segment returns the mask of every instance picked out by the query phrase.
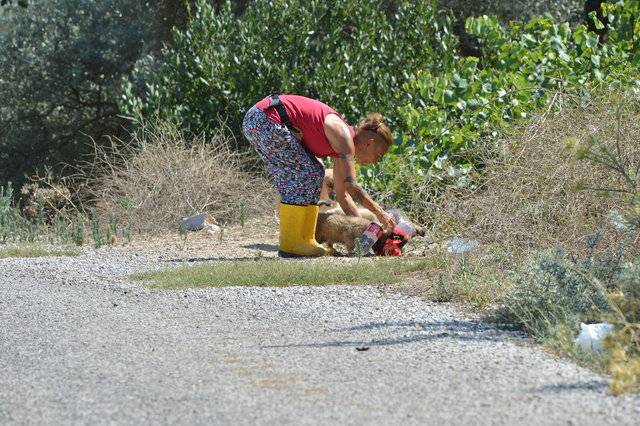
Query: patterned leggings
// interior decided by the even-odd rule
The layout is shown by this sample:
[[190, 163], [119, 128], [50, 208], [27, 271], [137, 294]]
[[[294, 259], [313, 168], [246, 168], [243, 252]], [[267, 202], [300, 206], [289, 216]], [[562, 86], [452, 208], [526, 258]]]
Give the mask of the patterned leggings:
[[243, 132], [245, 136], [259, 154], [273, 178], [282, 202], [287, 204], [302, 205], [316, 204], [318, 200], [324, 175], [324, 167], [318, 159], [306, 150], [304, 146], [291, 134], [287, 127], [273, 122], [258, 108], [254, 106], [246, 114], [243, 121]]

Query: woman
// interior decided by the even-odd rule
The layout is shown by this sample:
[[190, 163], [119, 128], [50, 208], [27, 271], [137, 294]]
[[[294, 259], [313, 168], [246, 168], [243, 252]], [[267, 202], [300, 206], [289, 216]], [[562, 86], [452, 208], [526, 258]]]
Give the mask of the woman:
[[337, 201], [347, 215], [360, 216], [355, 203], [359, 203], [374, 213], [384, 228], [395, 226], [393, 216], [385, 211], [356, 183], [355, 162], [362, 164], [372, 164], [380, 160], [392, 144], [391, 132], [383, 122], [380, 114], [370, 114], [356, 130], [347, 124], [336, 111], [319, 101], [296, 95], [272, 95], [261, 100], [248, 111], [243, 122], [243, 133], [259, 154], [273, 178], [281, 199], [280, 210], [280, 256], [318, 256], [326, 254], [326, 249], [315, 241], [315, 230], [318, 213], [317, 203], [324, 175], [324, 167], [316, 157], [333, 157], [334, 183]]

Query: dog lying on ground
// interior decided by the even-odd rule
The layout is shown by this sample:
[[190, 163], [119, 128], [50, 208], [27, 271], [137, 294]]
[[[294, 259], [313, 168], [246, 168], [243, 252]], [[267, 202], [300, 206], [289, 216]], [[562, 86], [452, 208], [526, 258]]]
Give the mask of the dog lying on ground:
[[[335, 249], [333, 244], [341, 244], [345, 247], [349, 254], [353, 254], [355, 249], [356, 240], [360, 238], [371, 222], [379, 223], [374, 216], [374, 220], [364, 217], [349, 216], [340, 211], [319, 212], [316, 228], [315, 236], [317, 242], [327, 244], [331, 249]], [[423, 228], [414, 224], [415, 234], [410, 236], [409, 239], [417, 235], [424, 236], [425, 232]], [[392, 230], [386, 230], [381, 237], [381, 244], [384, 244], [388, 238], [392, 236]]]
[[[332, 200], [333, 186], [333, 174], [331, 169], [327, 169], [321, 193], [320, 210], [318, 217], [315, 236], [318, 243], [326, 243], [332, 250], [334, 244], [343, 244], [349, 254], [353, 254], [356, 240], [361, 237], [364, 232], [371, 222], [380, 223], [374, 214], [366, 208], [358, 208], [360, 217], [345, 215], [338, 203]], [[415, 234], [409, 237], [410, 238], [416, 235], [424, 236], [425, 232], [423, 228], [414, 224]], [[383, 244], [392, 234], [392, 230], [387, 230], [381, 238]]]
[[315, 236], [318, 243], [326, 243], [330, 249], [334, 249], [334, 244], [343, 244], [349, 254], [353, 253], [355, 249], [356, 240], [360, 237], [372, 221], [361, 217], [349, 216], [342, 213], [335, 212], [331, 213], [323, 212], [325, 213], [319, 213], [316, 228]]

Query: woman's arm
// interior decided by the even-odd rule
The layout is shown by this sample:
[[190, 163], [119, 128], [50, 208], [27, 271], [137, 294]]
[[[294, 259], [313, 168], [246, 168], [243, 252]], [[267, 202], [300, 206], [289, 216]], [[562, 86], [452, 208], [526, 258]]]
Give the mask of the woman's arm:
[[336, 199], [345, 213], [352, 216], [359, 216], [358, 210], [355, 203], [360, 204], [375, 214], [385, 228], [393, 225], [393, 216], [385, 212], [368, 194], [356, 181], [355, 162], [354, 156], [355, 149], [351, 135], [347, 126], [340, 118], [332, 114], [327, 116], [325, 120], [324, 127], [325, 133], [333, 149], [338, 153], [338, 157], [334, 159], [334, 187], [336, 194]]
[[339, 157], [334, 159], [334, 188], [336, 195], [336, 199], [345, 213], [351, 216], [360, 216], [360, 215], [353, 199], [348, 191], [346, 183], [347, 177], [355, 175], [355, 167], [353, 162], [349, 162], [344, 158]]

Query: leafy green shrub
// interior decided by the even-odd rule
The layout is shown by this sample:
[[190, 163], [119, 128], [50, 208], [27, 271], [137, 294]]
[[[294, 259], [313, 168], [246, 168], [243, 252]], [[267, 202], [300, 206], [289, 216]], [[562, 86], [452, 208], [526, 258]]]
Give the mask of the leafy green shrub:
[[165, 49], [159, 61], [163, 64], [157, 75], [145, 75], [144, 69], [137, 70], [128, 84], [122, 106], [128, 114], [135, 116], [168, 118], [195, 133], [213, 133], [217, 118], [227, 119], [231, 129], [240, 137], [240, 122], [246, 110], [257, 101], [271, 93], [288, 92], [319, 98], [345, 115], [353, 124], [368, 112], [381, 111], [393, 122], [397, 121], [396, 106], [407, 96], [402, 87], [418, 69], [438, 68], [453, 58], [449, 52], [456, 41], [446, 29], [449, 24], [435, 15], [433, 2], [400, 1], [391, 15], [385, 1], [343, 0], [324, 2], [292, 0], [257, 0], [238, 17], [233, 14], [230, 3], [217, 10], [207, 0], [198, 0], [192, 18], [184, 31], [176, 31], [173, 46]]
[[[0, 135], [2, 179], [20, 176], [25, 172], [32, 172], [35, 165], [73, 159], [84, 133], [100, 136], [103, 131], [115, 131], [117, 127], [105, 124], [105, 118], [114, 118], [118, 111], [115, 100], [114, 86], [133, 59], [125, 57], [139, 51], [141, 34], [137, 27], [120, 19], [122, 8], [113, 9], [114, 2], [87, 2], [82, 8], [79, 1], [58, 0], [34, 3], [28, 10], [14, 14], [9, 31], [0, 35], [0, 75], [0, 97], [6, 101], [0, 112]], [[118, 32], [126, 34], [120, 43], [112, 43], [111, 37]]]
[[516, 273], [513, 290], [505, 297], [502, 317], [512, 324], [520, 325], [530, 334], [537, 337], [546, 337], [552, 329], [560, 324], [572, 324], [576, 330], [579, 321], [590, 322], [599, 320], [604, 312], [608, 310], [609, 304], [604, 288], [597, 278], [597, 268], [590, 257], [579, 259], [568, 257], [560, 250], [550, 252], [542, 252], [524, 264], [522, 268]]
[[404, 206], [405, 202], [402, 191], [394, 182], [396, 176], [379, 173], [393, 168], [397, 157], [402, 157], [401, 167], [407, 169], [404, 175], [416, 177], [413, 187], [426, 177], [433, 180], [434, 185], [440, 182], [457, 185], [469, 183], [468, 176], [478, 165], [480, 159], [461, 154], [477, 145], [494, 143], [505, 129], [515, 121], [542, 107], [552, 109], [558, 93], [580, 93], [587, 88], [614, 82], [623, 86], [640, 85], [638, 74], [640, 59], [636, 48], [640, 39], [640, 32], [632, 25], [638, 6], [634, 2], [607, 6], [607, 16], [610, 22], [609, 42], [604, 45], [599, 44], [596, 34], [588, 32], [583, 24], [571, 29], [568, 23], [556, 23], [548, 17], [536, 17], [525, 23], [514, 22], [508, 27], [503, 27], [497, 19], [485, 16], [467, 19], [467, 30], [478, 37], [483, 51], [482, 59], [462, 58], [446, 63], [444, 69], [422, 71], [403, 88], [413, 100], [399, 108], [400, 122], [405, 124], [400, 144], [387, 155], [382, 163], [364, 172], [370, 187], [381, 193], [394, 188], [389, 198], [394, 204]]
[[539, 16], [545, 14], [550, 14], [553, 18], [563, 21], [576, 20], [581, 14], [585, 0], [494, 0], [486, 1], [464, 0], [440, 0], [438, 3], [441, 8], [450, 9], [457, 15], [466, 16], [464, 17], [486, 15], [498, 17], [502, 22], [507, 23], [514, 20], [525, 21], [535, 16]]

